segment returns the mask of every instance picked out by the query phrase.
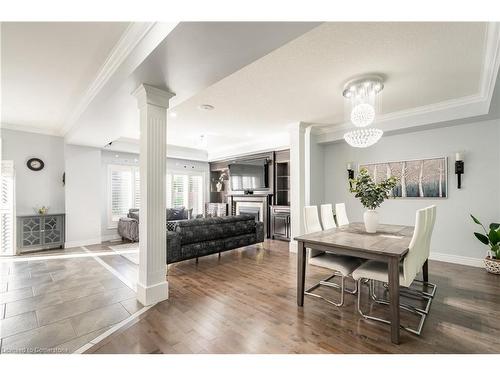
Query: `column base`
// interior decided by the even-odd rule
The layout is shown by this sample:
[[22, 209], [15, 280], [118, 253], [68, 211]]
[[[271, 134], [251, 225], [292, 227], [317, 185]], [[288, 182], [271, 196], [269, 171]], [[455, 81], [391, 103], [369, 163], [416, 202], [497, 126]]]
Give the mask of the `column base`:
[[297, 253], [298, 249], [298, 245], [297, 241], [293, 240], [290, 240], [289, 245], [289, 252], [293, 253]]
[[144, 286], [138, 282], [137, 287], [136, 298], [142, 305], [147, 306], [160, 302], [164, 300], [168, 299], [168, 281], [163, 282], [149, 286]]

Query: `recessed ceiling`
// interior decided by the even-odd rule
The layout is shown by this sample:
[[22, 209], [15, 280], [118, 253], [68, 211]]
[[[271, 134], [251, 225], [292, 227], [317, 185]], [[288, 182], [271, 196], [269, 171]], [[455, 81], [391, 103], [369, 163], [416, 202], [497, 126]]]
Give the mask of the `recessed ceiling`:
[[[168, 130], [170, 139], [187, 146], [197, 132], [209, 134], [208, 143], [216, 149], [223, 146], [229, 137], [233, 145], [248, 143], [249, 138], [262, 139], [280, 134], [286, 137], [287, 125], [298, 121], [332, 125], [344, 123], [343, 85], [349, 79], [361, 74], [376, 73], [385, 77], [385, 87], [381, 95], [382, 113], [388, 113], [437, 103], [478, 93], [483, 64], [487, 23], [382, 23], [325, 23], [215, 84], [174, 108], [177, 116], [170, 120]], [[213, 104], [217, 109], [208, 113], [199, 111], [197, 107], [202, 103]]]
[[2, 125], [9, 124], [41, 131], [57, 133], [73, 110], [117, 42], [130, 23], [117, 22], [4, 22], [1, 25], [1, 80], [2, 92], [1, 119]]

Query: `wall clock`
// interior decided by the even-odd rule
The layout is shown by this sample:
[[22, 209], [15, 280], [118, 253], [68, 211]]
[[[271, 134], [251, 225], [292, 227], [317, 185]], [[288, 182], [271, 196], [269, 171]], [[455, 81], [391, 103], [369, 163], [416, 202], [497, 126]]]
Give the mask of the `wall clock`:
[[44, 163], [41, 159], [37, 158], [32, 158], [27, 161], [27, 166], [30, 170], [35, 171], [39, 171], [43, 169], [44, 167]]

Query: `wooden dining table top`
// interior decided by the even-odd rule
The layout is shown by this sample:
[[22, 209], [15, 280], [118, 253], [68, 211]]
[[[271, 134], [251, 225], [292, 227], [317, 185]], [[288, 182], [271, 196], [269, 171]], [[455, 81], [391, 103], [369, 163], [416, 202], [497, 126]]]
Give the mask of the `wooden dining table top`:
[[302, 235], [294, 238], [296, 241], [300, 241], [311, 245], [315, 245], [327, 246], [349, 250], [369, 252], [376, 254], [388, 256], [403, 257], [408, 251], [411, 240], [414, 230], [414, 226], [409, 226], [385, 224], [379, 224], [376, 233], [367, 233], [363, 223], [355, 222], [340, 227]]

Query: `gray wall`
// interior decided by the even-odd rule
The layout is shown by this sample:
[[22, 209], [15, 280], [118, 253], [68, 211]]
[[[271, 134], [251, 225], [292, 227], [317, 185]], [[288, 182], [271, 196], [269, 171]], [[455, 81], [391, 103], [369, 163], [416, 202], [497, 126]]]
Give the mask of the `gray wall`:
[[[16, 214], [18, 215], [34, 213], [33, 207], [48, 206], [51, 213], [64, 213], [65, 207], [64, 187], [62, 183], [62, 177], [64, 170], [64, 138], [59, 137], [2, 129], [2, 159], [14, 161], [16, 180]], [[26, 163], [32, 157], [40, 158], [46, 164], [43, 170], [36, 172], [27, 168]]]
[[[392, 199], [384, 202], [378, 210], [380, 222], [398, 224], [413, 224], [416, 210], [432, 204], [437, 204], [437, 219], [430, 252], [475, 258], [483, 258], [487, 249], [473, 237], [473, 231], [479, 229], [470, 220], [468, 213], [472, 213], [485, 223], [500, 221], [500, 152], [498, 144], [500, 137], [500, 120], [493, 120], [437, 129], [383, 137], [379, 143], [367, 149], [355, 149], [343, 142], [324, 145], [324, 202], [345, 202], [350, 221], [362, 221], [363, 206], [349, 193], [346, 172], [346, 163], [352, 160], [356, 163], [393, 161], [444, 156], [448, 156], [448, 199]], [[457, 189], [454, 171], [455, 152], [465, 150], [465, 171], [462, 182], [462, 189]]]

